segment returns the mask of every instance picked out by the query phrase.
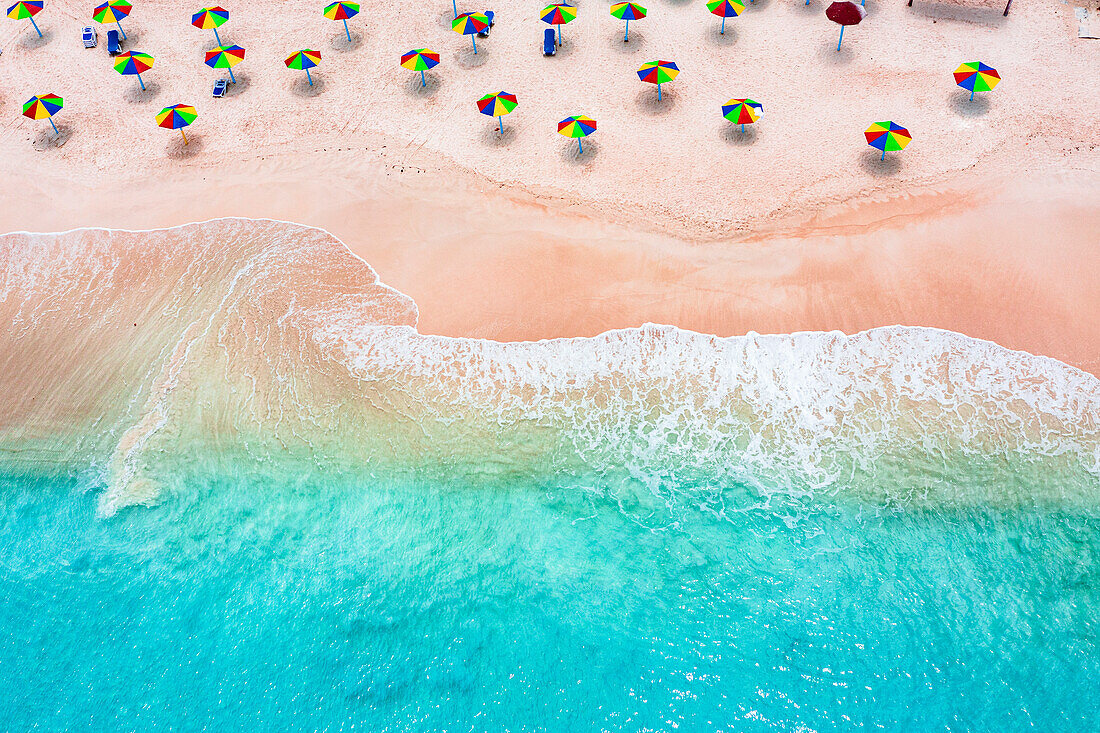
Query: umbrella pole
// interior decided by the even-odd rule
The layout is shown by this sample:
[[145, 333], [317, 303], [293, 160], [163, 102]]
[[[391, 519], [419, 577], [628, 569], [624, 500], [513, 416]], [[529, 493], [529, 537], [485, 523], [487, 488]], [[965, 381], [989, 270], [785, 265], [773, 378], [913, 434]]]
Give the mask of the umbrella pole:
[[743, 134], [745, 131], [745, 126], [743, 122], [741, 125], [741, 133]]
[[724, 28], [726, 20], [726, 16], [723, 16], [721, 25], [720, 34], [724, 34]]
[[123, 39], [126, 40], [127, 38], [125, 31], [122, 28], [120, 22], [116, 21], [116, 25], [118, 28], [121, 34]]
[[658, 101], [662, 100], [661, 99], [661, 86], [659, 82], [657, 85], [658, 97]]
[[231, 78], [231, 82], [235, 84], [236, 82], [235, 77], [232, 71], [232, 67], [226, 67], [229, 72]]
[[838, 51], [839, 52], [842, 42], [845, 26], [841, 26], [840, 38], [838, 42], [837, 52]]
[[452, 0], [454, 15], [455, 19], [458, 16], [456, 0]]
[[52, 119], [52, 117], [48, 118], [50, 123], [54, 130], [55, 134], [59, 134], [59, 131], [56, 125]]
[[221, 46], [222, 44], [216, 27], [214, 27], [213, 30], [215, 34], [216, 40], [218, 45]]
[[558, 37], [558, 41], [557, 41], [559, 48], [562, 44], [562, 37], [561, 24], [557, 24]]
[[425, 70], [421, 70], [422, 83], [422, 87], [426, 86]]
[[975, 92], [977, 90], [972, 90], [970, 97], [970, 101], [973, 101]]
[[310, 86], [313, 86], [313, 83], [308, 68], [305, 71], [307, 75], [307, 79], [309, 83]]
[[474, 54], [476, 55], [478, 52], [477, 53], [476, 38], [476, 33], [474, 34], [470, 34], [472, 39], [473, 45]]
[[146, 87], [141, 77], [140, 73], [137, 74], [142, 91], [146, 91]]
[[190, 144], [188, 142], [185, 134], [183, 128], [180, 128], [180, 131], [183, 138], [184, 144], [186, 145]]
[[629, 19], [627, 19], [626, 22], [626, 29], [624, 37], [624, 42], [628, 42], [629, 30]]
[[884, 147], [880, 160], [883, 161], [884, 161], [885, 157], [885, 149]]
[[503, 131], [502, 116], [498, 116], [499, 130], [500, 134], [503, 135]]
[[349, 43], [352, 41], [348, 27], [346, 18], [345, 20], [344, 18], [343, 22], [345, 29], [345, 30]]
[[41, 39], [43, 35], [41, 31], [37, 25], [33, 17], [28, 18], [31, 20], [33, 26], [38, 34], [38, 35]]
[[583, 146], [582, 141], [579, 137], [578, 140], [579, 154], [583, 154]]

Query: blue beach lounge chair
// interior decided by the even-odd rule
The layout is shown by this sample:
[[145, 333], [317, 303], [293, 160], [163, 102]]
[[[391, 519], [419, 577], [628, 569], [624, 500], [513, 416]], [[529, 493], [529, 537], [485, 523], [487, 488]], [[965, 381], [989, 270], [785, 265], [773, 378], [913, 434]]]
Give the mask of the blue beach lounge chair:
[[480, 38], [487, 38], [490, 34], [491, 29], [495, 24], [495, 13], [491, 10], [484, 13], [488, 21], [488, 26], [476, 35]]
[[544, 48], [543, 50], [544, 56], [554, 56], [556, 52], [556, 36], [553, 28], [548, 28], [544, 30]]

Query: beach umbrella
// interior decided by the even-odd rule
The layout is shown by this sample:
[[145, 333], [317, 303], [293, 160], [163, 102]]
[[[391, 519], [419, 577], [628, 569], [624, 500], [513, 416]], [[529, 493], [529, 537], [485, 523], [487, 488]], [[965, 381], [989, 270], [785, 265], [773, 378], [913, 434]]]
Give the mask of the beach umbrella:
[[629, 30], [629, 21], [636, 20], [646, 17], [648, 10], [644, 7], [631, 2], [619, 2], [611, 5], [610, 10], [611, 15], [619, 19], [626, 21], [626, 27], [624, 37], [624, 42], [628, 42]]
[[137, 51], [130, 51], [122, 53], [115, 57], [114, 62], [114, 67], [117, 72], [124, 75], [137, 75], [142, 90], [146, 89], [143, 81], [141, 77], [141, 73], [146, 71], [152, 67], [154, 63], [154, 57], [148, 54]]
[[93, 20], [103, 24], [114, 22], [118, 27], [123, 39], [126, 39], [126, 34], [120, 23], [121, 19], [127, 17], [132, 9], [131, 3], [124, 0], [108, 0], [108, 1], [96, 7], [93, 12]]
[[349, 43], [352, 41], [347, 23], [347, 19], [354, 17], [360, 12], [360, 4], [351, 2], [335, 2], [325, 7], [323, 12], [324, 16], [331, 20], [342, 20]]
[[440, 58], [439, 54], [429, 49], [424, 48], [422, 49], [414, 49], [401, 56], [400, 66], [408, 69], [421, 72], [422, 86], [426, 86], [425, 71], [433, 68], [440, 63]]
[[584, 116], [571, 116], [558, 123], [558, 133], [564, 136], [578, 139], [578, 147], [579, 153], [583, 153], [583, 147], [581, 139], [588, 136], [597, 129], [597, 123], [594, 119]]
[[751, 99], [730, 99], [722, 108], [723, 116], [730, 121], [741, 125], [742, 132], [744, 132], [744, 125], [756, 122], [763, 114], [763, 109], [761, 104]]
[[48, 119], [55, 132], [59, 135], [59, 130], [51, 117], [63, 108], [64, 102], [60, 96], [52, 93], [33, 97], [23, 104], [22, 115], [35, 120]]
[[990, 91], [1000, 82], [1000, 76], [996, 69], [981, 62], [969, 62], [961, 65], [954, 71], [954, 78], [957, 85], [971, 92], [970, 98], [972, 102], [976, 91]]
[[312, 86], [313, 84], [309, 69], [317, 66], [321, 58], [321, 54], [317, 51], [308, 49], [304, 49], [293, 53], [285, 59], [285, 64], [289, 69], [305, 70], [309, 84]]
[[676, 78], [680, 71], [674, 62], [659, 60], [645, 63], [638, 69], [637, 74], [641, 80], [650, 83], [657, 84], [658, 100], [661, 100], [661, 84], [669, 82]]
[[740, 0], [714, 0], [705, 5], [711, 13], [722, 17], [722, 23], [720, 33], [724, 35], [724, 28], [727, 17], [736, 17], [744, 12], [745, 6]]
[[501, 134], [503, 134], [502, 116], [513, 111], [518, 104], [518, 100], [515, 94], [513, 94], [501, 91], [495, 94], [490, 94], [486, 95], [476, 102], [481, 113], [488, 116], [497, 117]]
[[7, 17], [18, 20], [23, 19], [29, 19], [40, 38], [43, 36], [35, 21], [33, 16], [40, 13], [44, 6], [44, 0], [20, 0], [7, 9]]
[[235, 83], [235, 77], [231, 68], [244, 60], [245, 54], [245, 49], [237, 45], [230, 45], [228, 46], [219, 46], [206, 52], [204, 62], [212, 68], [224, 68], [228, 70], [232, 82]]
[[841, 26], [840, 38], [838, 42], [837, 50], [840, 50], [845, 27], [851, 25], [857, 25], [864, 19], [866, 12], [864, 7], [853, 2], [846, 1], [834, 2], [826, 9], [826, 14], [827, 18]]
[[481, 13], [474, 13], [463, 13], [456, 16], [452, 22], [452, 30], [457, 33], [471, 36], [473, 43], [474, 54], [477, 55], [476, 34], [484, 30], [489, 27], [489, 20], [487, 16]]
[[907, 129], [891, 121], [873, 123], [865, 132], [865, 136], [870, 146], [882, 151], [882, 158], [884, 161], [886, 151], [901, 151], [911, 142], [911, 136]]
[[178, 104], [163, 108], [155, 117], [158, 126], [168, 129], [179, 129], [183, 138], [185, 145], [188, 144], [183, 128], [188, 126], [194, 122], [197, 116], [194, 106]]
[[561, 25], [570, 22], [576, 18], [576, 11], [575, 6], [565, 3], [557, 3], [546, 7], [540, 12], [540, 17], [545, 23], [557, 26], [558, 36], [558, 44], [561, 45], [562, 40]]
[[192, 15], [191, 23], [196, 27], [202, 29], [210, 29], [214, 31], [217, 43], [219, 46], [223, 45], [216, 29], [229, 20], [229, 11], [219, 6], [212, 6], [200, 10]]

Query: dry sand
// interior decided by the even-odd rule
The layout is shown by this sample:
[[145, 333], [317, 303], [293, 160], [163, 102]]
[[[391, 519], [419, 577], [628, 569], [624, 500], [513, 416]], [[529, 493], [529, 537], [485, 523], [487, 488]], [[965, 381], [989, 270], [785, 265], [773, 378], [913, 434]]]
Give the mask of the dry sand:
[[[941, 327], [1058, 358], [1100, 375], [1100, 43], [1076, 38], [1073, 7], [1057, 2], [1020, 3], [1003, 19], [999, 3], [870, 0], [867, 18], [835, 52], [837, 30], [819, 2], [760, 0], [718, 35], [719, 21], [699, 2], [650, 1], [650, 17], [633, 24], [627, 45], [606, 1], [581, 0], [558, 58], [541, 57], [538, 3], [496, 7], [499, 23], [474, 58], [468, 40], [449, 31], [450, 3], [364, 3], [348, 48], [341, 25], [322, 18], [319, 3], [234, 2], [221, 39], [248, 49], [229, 98], [212, 100], [209, 87], [219, 74], [201, 63], [214, 35], [189, 26], [190, 5], [160, 0], [138, 1], [126, 27], [132, 48], [157, 57], [142, 95], [135, 79], [114, 73], [103, 47], [86, 51], [78, 40], [91, 6], [54, 0], [37, 19], [47, 37], [40, 43], [26, 21], [0, 25], [0, 230], [52, 231], [81, 226], [156, 227], [231, 215], [287, 219], [331, 230], [420, 306], [422, 332], [513, 339], [581, 335], [653, 321], [722, 334], [828, 329], [851, 331], [895, 323]], [[915, 136], [910, 148], [882, 162], [863, 142], [862, 129], [882, 118], [905, 124]], [[1005, 82], [971, 104], [950, 77], [959, 62], [979, 59], [997, 66]], [[49, 90], [66, 98], [60, 146], [47, 125], [18, 116], [23, 99]], [[683, 71], [660, 103], [634, 73], [641, 61], [674, 59]], [[473, 104], [479, 96], [504, 88], [521, 99], [500, 137]], [[766, 106], [762, 121], [743, 136], [719, 116], [722, 102], [748, 95]], [[176, 102], [195, 104], [199, 114], [185, 148], [177, 133], [155, 127], [153, 114]], [[574, 143], [555, 134], [555, 122], [570, 114], [590, 114], [601, 126], [578, 159]], [[399, 54], [419, 45], [435, 48], [444, 59], [421, 91], [418, 75], [398, 67]], [[324, 54], [313, 89], [281, 59], [304, 45]]]

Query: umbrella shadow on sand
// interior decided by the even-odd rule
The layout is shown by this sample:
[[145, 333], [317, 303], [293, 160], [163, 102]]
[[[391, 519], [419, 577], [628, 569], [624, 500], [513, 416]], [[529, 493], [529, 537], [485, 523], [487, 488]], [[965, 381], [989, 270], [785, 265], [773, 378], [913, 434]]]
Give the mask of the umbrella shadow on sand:
[[[839, 26], [837, 26], [838, 30], [832, 39], [822, 44], [817, 53], [817, 57], [823, 61], [835, 65], [843, 65], [851, 62], [854, 58], [855, 52], [851, 46], [842, 45], [839, 51], [837, 49], [837, 44], [839, 40]], [[857, 39], [852, 39], [853, 43]]]
[[510, 125], [506, 123], [502, 134], [496, 125], [484, 127], [480, 136], [482, 143], [489, 147], [498, 148], [509, 147], [518, 137], [518, 131], [515, 125]]
[[166, 145], [166, 156], [172, 159], [185, 160], [193, 157], [199, 154], [202, 150], [204, 146], [204, 141], [202, 136], [198, 134], [189, 135], [187, 139], [189, 143], [185, 144], [181, 135], [176, 131], [174, 138]]
[[746, 124], [743, 132], [740, 124], [730, 123], [722, 127], [720, 131], [720, 138], [728, 144], [739, 146], [745, 146], [753, 144], [758, 137], [758, 133], [754, 124]]
[[970, 93], [964, 90], [959, 90], [951, 95], [948, 105], [951, 110], [957, 115], [964, 117], [977, 117], [986, 115], [989, 111], [991, 104], [989, 98], [981, 93], [975, 94], [972, 102], [970, 99]]
[[731, 46], [737, 43], [738, 37], [737, 31], [732, 27], [732, 23], [727, 22], [725, 33], [721, 33], [721, 26], [717, 25], [708, 29], [705, 34], [705, 39], [711, 46]]
[[341, 33], [332, 35], [331, 42], [331, 47], [338, 52], [349, 52], [358, 49], [363, 43], [363, 35], [357, 32], [351, 32], [351, 41], [349, 42], [347, 35], [344, 33], [341, 26]]
[[624, 42], [623, 38], [624, 34], [621, 27], [618, 32], [609, 38], [608, 46], [612, 50], [625, 55], [635, 53], [644, 50], [646, 43], [646, 38], [645, 34], [632, 29], [630, 34], [629, 41]]
[[138, 84], [133, 86], [124, 93], [124, 100], [132, 104], [143, 104], [153, 101], [158, 95], [161, 88], [158, 82], [153, 81], [146, 83], [144, 91]]
[[42, 35], [41, 37], [35, 32], [33, 28], [29, 28], [28, 30], [18, 42], [18, 46], [27, 50], [34, 50], [48, 45], [54, 37], [54, 32], [50, 29], [42, 30]]
[[896, 153], [888, 154], [883, 160], [881, 152], [869, 147], [860, 156], [860, 167], [866, 172], [875, 177], [885, 177], [897, 175], [902, 168], [902, 156]]
[[585, 165], [591, 162], [598, 156], [600, 149], [600, 145], [596, 142], [585, 138], [583, 144], [583, 152], [580, 151], [576, 140], [572, 139], [567, 145], [563, 146], [561, 156], [563, 161], [572, 165]]
[[58, 127], [58, 133], [54, 132], [52, 127], [47, 124], [44, 128], [39, 130], [35, 135], [32, 144], [35, 151], [44, 152], [48, 150], [61, 148], [68, 142], [72, 135], [74, 128], [68, 124], [54, 122]]
[[453, 57], [457, 65], [465, 69], [477, 68], [485, 64], [489, 59], [489, 51], [483, 46], [479, 47], [477, 55], [474, 53], [471, 45], [456, 52]]
[[324, 77], [320, 74], [316, 73], [312, 73], [312, 86], [309, 82], [309, 79], [304, 75], [293, 83], [291, 87], [291, 92], [297, 96], [305, 98], [310, 98], [319, 96], [326, 90], [326, 83]]
[[411, 97], [425, 99], [433, 97], [442, 87], [442, 80], [440, 76], [426, 71], [423, 84], [419, 73], [413, 72], [412, 76], [404, 86], [406, 94]]
[[249, 88], [251, 81], [248, 74], [238, 72], [234, 74], [236, 81], [227, 86], [225, 97], [234, 97], [239, 95]]
[[655, 85], [646, 83], [644, 88], [636, 94], [635, 103], [640, 111], [651, 116], [660, 116], [669, 113], [677, 106], [677, 94], [668, 88], [666, 84], [661, 93], [661, 97], [659, 101]]

